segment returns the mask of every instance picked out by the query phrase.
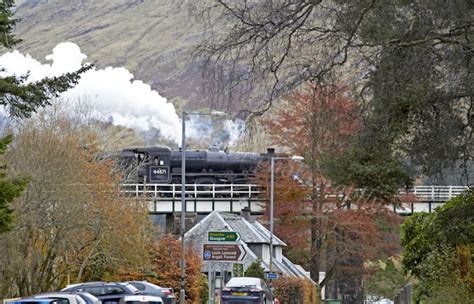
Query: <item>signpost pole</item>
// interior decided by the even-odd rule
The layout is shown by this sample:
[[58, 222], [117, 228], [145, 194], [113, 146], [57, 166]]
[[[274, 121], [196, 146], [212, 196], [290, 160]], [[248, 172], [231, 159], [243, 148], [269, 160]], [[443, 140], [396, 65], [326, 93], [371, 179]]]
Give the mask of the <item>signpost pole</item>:
[[182, 147], [181, 172], [181, 221], [180, 225], [181, 245], [181, 250], [180, 267], [181, 265], [180, 274], [180, 304], [185, 304], [185, 243], [184, 239], [185, 229], [185, 214], [186, 210], [185, 187], [186, 162], [185, 158], [186, 156], [185, 152], [186, 148], [185, 139], [185, 128], [186, 112], [182, 111], [182, 142], [181, 149]]
[[274, 189], [275, 161], [275, 157], [271, 157], [271, 170], [270, 201], [270, 229], [269, 250], [270, 255], [269, 260], [269, 272], [272, 273], [273, 255], [273, 242], [274, 210]]
[[209, 304], [213, 304], [214, 302], [214, 300], [212, 288], [212, 263], [210, 262], [208, 262], [208, 302]]

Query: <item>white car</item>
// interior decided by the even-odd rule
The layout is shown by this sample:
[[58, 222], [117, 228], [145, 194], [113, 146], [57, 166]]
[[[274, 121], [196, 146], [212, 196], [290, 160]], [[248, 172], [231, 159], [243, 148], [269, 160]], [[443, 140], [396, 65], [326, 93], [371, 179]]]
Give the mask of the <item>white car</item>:
[[35, 295], [34, 294], [33, 298], [45, 298], [63, 300], [67, 300], [68, 304], [87, 304], [86, 302], [80, 295], [71, 293], [52, 292], [50, 293], [46, 293]]
[[119, 304], [163, 304], [163, 302], [162, 298], [158, 296], [146, 295], [125, 295], [120, 299]]

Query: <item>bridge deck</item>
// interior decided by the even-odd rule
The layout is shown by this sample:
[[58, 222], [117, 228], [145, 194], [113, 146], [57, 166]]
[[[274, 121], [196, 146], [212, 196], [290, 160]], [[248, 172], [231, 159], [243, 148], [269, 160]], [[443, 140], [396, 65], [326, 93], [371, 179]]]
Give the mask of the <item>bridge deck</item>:
[[[186, 212], [205, 213], [209, 213], [215, 210], [217, 211], [237, 213], [245, 207], [249, 207], [252, 213], [256, 214], [260, 214], [264, 212], [265, 201], [261, 187], [255, 184], [185, 184]], [[181, 184], [122, 184], [122, 192], [131, 197], [144, 198], [149, 202], [149, 208], [151, 213], [170, 213], [181, 212]], [[437, 207], [442, 205], [448, 200], [460, 194], [470, 187], [464, 186], [416, 186], [406, 191], [400, 191], [400, 195], [404, 197], [413, 197], [411, 202], [403, 203], [400, 207], [392, 206], [394, 211], [401, 214], [409, 214], [422, 211], [427, 212], [431, 212]]]

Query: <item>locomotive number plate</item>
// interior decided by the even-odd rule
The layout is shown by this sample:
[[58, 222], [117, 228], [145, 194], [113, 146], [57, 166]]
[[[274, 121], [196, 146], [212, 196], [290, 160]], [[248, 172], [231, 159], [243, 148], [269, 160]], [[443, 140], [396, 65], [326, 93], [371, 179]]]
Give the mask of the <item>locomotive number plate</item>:
[[150, 166], [149, 169], [149, 178], [151, 182], [168, 182], [169, 178], [169, 167], [163, 166]]

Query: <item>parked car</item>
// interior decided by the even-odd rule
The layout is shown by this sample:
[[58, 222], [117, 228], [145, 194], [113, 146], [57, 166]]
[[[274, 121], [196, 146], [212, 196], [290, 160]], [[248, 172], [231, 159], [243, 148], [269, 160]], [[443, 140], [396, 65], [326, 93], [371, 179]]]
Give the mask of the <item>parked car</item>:
[[130, 284], [126, 283], [118, 283], [96, 282], [89, 282], [85, 283], [69, 285], [61, 291], [78, 292], [86, 292], [91, 294], [98, 298], [103, 304], [117, 304], [123, 296], [128, 295], [135, 295], [140, 293], [140, 291]]
[[32, 296], [32, 298], [47, 298], [54, 299], [63, 300], [67, 301], [64, 303], [73, 304], [86, 304], [86, 302], [82, 297], [77, 294], [66, 292], [51, 292], [49, 293], [45, 293]]
[[87, 304], [102, 304], [100, 300], [98, 298], [91, 294], [86, 292], [75, 292], [75, 294], [79, 295], [86, 303]]
[[126, 295], [120, 299], [119, 304], [163, 304], [163, 301], [161, 297], [153, 295]]
[[247, 277], [235, 277], [230, 279], [222, 290], [221, 302], [222, 304], [241, 303], [250, 303], [269, 304], [273, 303], [273, 293], [267, 285], [263, 280], [259, 278]]
[[9, 304], [68, 304], [67, 300], [62, 299], [46, 298], [23, 298], [16, 300], [6, 302]]
[[173, 289], [169, 288], [164, 288], [149, 282], [145, 281], [127, 281], [129, 282], [126, 282], [131, 284], [139, 290], [142, 294], [155, 295], [156, 295], [162, 298], [164, 304], [175, 304], [176, 302], [176, 298], [173, 292]]
[[101, 304], [100, 300], [91, 294], [90, 293], [82, 292], [75, 292], [62, 291], [58, 292], [51, 292], [35, 295], [34, 294], [33, 298], [46, 298], [63, 299], [67, 299], [69, 303], [70, 304]]

